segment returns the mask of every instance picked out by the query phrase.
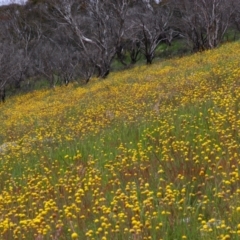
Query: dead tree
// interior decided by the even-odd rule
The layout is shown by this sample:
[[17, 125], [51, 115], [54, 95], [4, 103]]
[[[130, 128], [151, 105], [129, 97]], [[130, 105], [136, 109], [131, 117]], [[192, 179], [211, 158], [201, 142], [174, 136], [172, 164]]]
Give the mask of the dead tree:
[[132, 10], [133, 14], [131, 18], [131, 32], [132, 38], [136, 44], [133, 48], [132, 54], [133, 58], [133, 61], [135, 61], [134, 59], [138, 53], [138, 43], [142, 53], [145, 57], [147, 64], [151, 64], [154, 58], [155, 52], [160, 43], [167, 40], [171, 41], [173, 32], [170, 26], [170, 22], [173, 12], [170, 2], [160, 4], [152, 3], [149, 1], [144, 1], [139, 4]]
[[180, 30], [183, 36], [187, 39], [189, 43], [192, 47], [193, 51], [198, 51], [215, 48], [222, 41], [225, 34], [228, 29], [232, 17], [235, 11], [232, 0], [176, 0], [175, 3], [174, 25]]
[[3, 103], [5, 102], [6, 93], [5, 88], [4, 86], [1, 90], [0, 88], [0, 98]]
[[124, 34], [125, 28], [125, 17], [129, 2], [128, 0], [105, 1], [101, 0], [94, 1], [60, 0], [51, 0], [47, 2], [48, 6], [48, 17], [56, 22], [60, 25], [64, 26], [69, 29], [67, 30], [72, 32], [71, 36], [74, 41], [78, 51], [84, 56], [83, 61], [86, 61], [92, 65], [97, 73], [98, 76], [102, 78], [106, 77], [109, 73], [111, 64], [121, 45], [121, 40]]

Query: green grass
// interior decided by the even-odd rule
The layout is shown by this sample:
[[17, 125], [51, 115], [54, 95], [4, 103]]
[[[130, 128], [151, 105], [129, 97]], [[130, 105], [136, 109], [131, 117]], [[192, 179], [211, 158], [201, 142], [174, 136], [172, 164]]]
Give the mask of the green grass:
[[0, 117], [4, 128], [0, 130], [2, 143], [12, 141], [17, 145], [0, 154], [0, 239], [71, 239], [72, 233], [77, 233], [76, 239], [111, 239], [115, 240], [128, 239], [162, 239], [166, 240], [185, 239], [203, 240], [216, 239], [238, 239], [240, 234], [239, 229], [240, 194], [239, 167], [240, 145], [239, 130], [240, 123], [239, 106], [240, 99], [237, 54], [239, 43], [232, 45], [226, 45], [216, 50], [154, 64], [150, 66], [138, 66], [129, 70], [110, 74], [109, 78], [101, 82], [95, 80], [84, 87], [77, 87], [70, 84], [68, 88], [57, 88], [53, 90], [36, 91], [30, 94], [16, 96], [4, 105], [0, 106], [2, 113]]

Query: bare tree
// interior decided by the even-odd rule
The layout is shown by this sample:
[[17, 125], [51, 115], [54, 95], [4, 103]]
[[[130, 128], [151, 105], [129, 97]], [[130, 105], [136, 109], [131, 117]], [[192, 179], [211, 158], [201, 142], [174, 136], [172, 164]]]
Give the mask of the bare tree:
[[192, 46], [193, 51], [200, 51], [206, 49], [210, 49], [215, 47], [219, 45], [223, 38], [229, 26], [230, 20], [235, 10], [232, 6], [232, 0], [175, 0], [175, 22], [174, 24], [181, 32], [186, 38]]
[[35, 48], [35, 52], [34, 57], [35, 55], [35, 61], [34, 66], [39, 75], [43, 76], [49, 83], [50, 88], [54, 88], [58, 82], [57, 73], [59, 61], [57, 53], [59, 50], [59, 46], [45, 39], [39, 43], [38, 47]]
[[110, 66], [113, 60], [116, 55], [116, 53], [121, 60], [121, 53], [123, 49], [123, 39], [125, 31], [125, 24], [129, 1], [127, 0], [106, 1], [92, 1], [88, 6], [88, 10], [92, 16], [93, 26], [93, 34], [92, 38], [95, 43], [96, 47], [95, 59], [96, 59], [95, 64], [98, 70], [98, 76], [102, 77], [106, 77], [110, 70]]
[[1, 101], [5, 102], [6, 92], [6, 87], [7, 87], [12, 83], [13, 79], [19, 71], [19, 65], [15, 57], [17, 53], [17, 52], [14, 46], [11, 44], [4, 42], [6, 43], [1, 43], [0, 48], [0, 97]]
[[6, 92], [5, 88], [1, 88], [0, 91], [0, 102], [4, 102], [3, 103], [5, 102]]
[[133, 62], [136, 61], [139, 49], [140, 48], [142, 52], [146, 59], [147, 64], [151, 64], [154, 57], [154, 53], [161, 42], [166, 41], [170, 44], [172, 40], [174, 32], [170, 26], [170, 22], [173, 12], [172, 5], [171, 7], [170, 1], [165, 3], [158, 4], [153, 2], [147, 1], [143, 1], [137, 5], [136, 5], [135, 9], [132, 9], [133, 13], [130, 22], [130, 24], [132, 27], [129, 35], [132, 35], [131, 39], [133, 39], [132, 43], [132, 47], [131, 56]]
[[69, 46], [65, 46], [65, 48], [62, 46], [57, 53], [57, 62], [58, 62], [57, 66], [57, 70], [56, 74], [57, 74], [61, 83], [65, 83], [64, 84], [66, 87], [73, 79], [79, 77], [76, 75], [77, 69], [78, 67], [79, 69], [80, 56], [79, 52], [72, 50]]
[[239, 33], [240, 31], [240, 2], [238, 1], [234, 1], [233, 3], [233, 7], [235, 10], [233, 14], [232, 22], [231, 23], [231, 27], [232, 27], [238, 30]]
[[54, 19], [58, 24], [66, 27], [72, 32], [71, 36], [75, 41], [78, 51], [80, 51], [84, 61], [92, 65], [97, 72], [99, 77], [106, 77], [110, 70], [110, 66], [114, 58], [121, 47], [121, 40], [124, 34], [125, 17], [129, 0], [103, 1], [104, 0], [88, 1], [66, 0], [62, 1], [58, 0], [52, 0], [48, 2], [48, 17]]
[[8, 42], [15, 46], [15, 52], [16, 52], [14, 57], [17, 63], [18, 67], [18, 71], [12, 78], [12, 83], [15, 88], [20, 88], [21, 84], [29, 75], [29, 70], [32, 64], [32, 56], [33, 51], [42, 35], [41, 27], [41, 23], [36, 20], [36, 12], [33, 11], [33, 9], [27, 9], [27, 7], [18, 5], [11, 5], [4, 8], [4, 15], [7, 20], [2, 26], [2, 30]]
[[5, 6], [0, 9], [0, 16], [1, 14], [0, 23], [0, 100], [5, 101], [6, 93], [6, 87], [9, 87], [13, 82], [14, 76], [15, 78], [17, 74], [20, 69], [20, 65], [17, 59], [20, 53], [17, 48], [13, 38], [10, 32], [11, 28], [10, 27], [12, 20], [10, 14], [12, 7], [6, 6]]

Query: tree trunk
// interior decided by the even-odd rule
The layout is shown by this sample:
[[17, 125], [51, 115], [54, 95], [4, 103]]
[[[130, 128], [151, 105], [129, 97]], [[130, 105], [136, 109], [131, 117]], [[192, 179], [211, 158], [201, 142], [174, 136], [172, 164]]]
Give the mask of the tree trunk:
[[5, 88], [4, 86], [1, 90], [0, 88], [0, 98], [1, 102], [5, 103], [3, 102], [5, 102], [6, 92], [5, 93]]
[[146, 60], [147, 65], [148, 64], [152, 64], [153, 58], [153, 54], [149, 53], [147, 54], [145, 54]]

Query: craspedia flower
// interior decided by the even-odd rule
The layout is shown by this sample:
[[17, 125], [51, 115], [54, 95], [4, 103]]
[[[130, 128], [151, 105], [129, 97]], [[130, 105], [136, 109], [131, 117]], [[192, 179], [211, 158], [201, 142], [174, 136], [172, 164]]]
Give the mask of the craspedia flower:
[[71, 238], [74, 239], [78, 239], [78, 235], [75, 231], [73, 234], [72, 232]]

